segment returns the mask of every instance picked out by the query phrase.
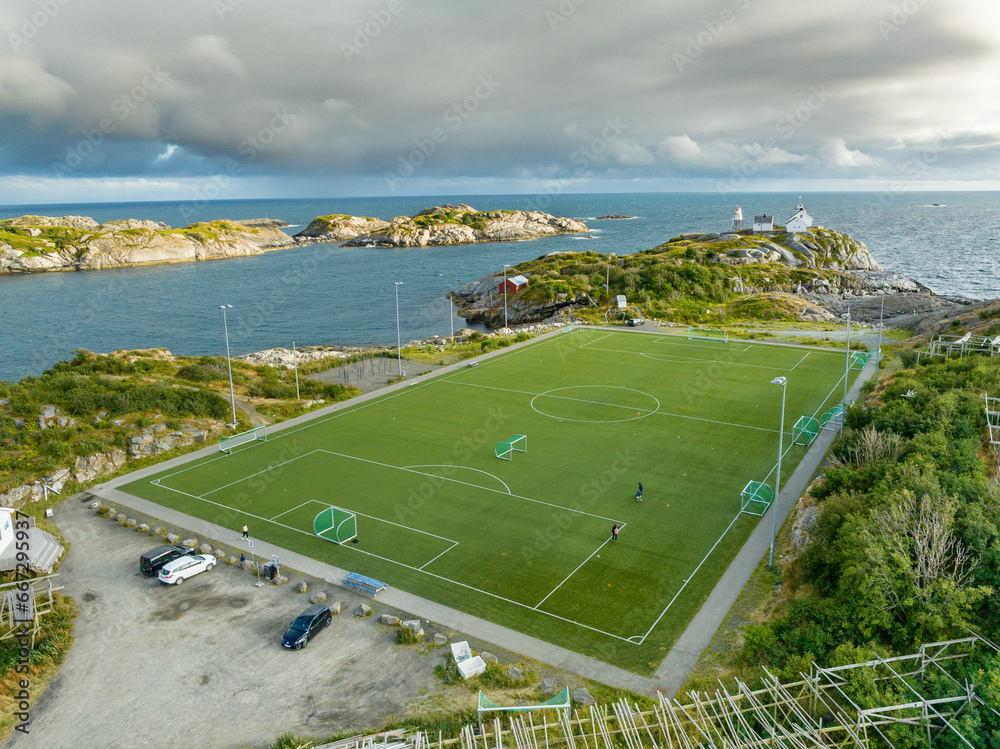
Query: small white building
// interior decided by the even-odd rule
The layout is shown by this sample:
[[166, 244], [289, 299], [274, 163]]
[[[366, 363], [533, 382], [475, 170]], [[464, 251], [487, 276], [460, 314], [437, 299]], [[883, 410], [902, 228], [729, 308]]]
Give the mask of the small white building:
[[[24, 518], [25, 531], [27, 531], [26, 548], [21, 550], [27, 552], [29, 568], [38, 573], [49, 574], [64, 550], [56, 538], [39, 528], [35, 527], [34, 518]], [[0, 508], [0, 572], [14, 571], [18, 563], [17, 556], [18, 550], [16, 542], [17, 528], [15, 528], [16, 512], [13, 508]]]
[[813, 220], [807, 212], [803, 204], [799, 203], [794, 214], [786, 222], [786, 231], [790, 233], [803, 232], [811, 228], [813, 224]]
[[754, 216], [752, 230], [754, 232], [769, 232], [774, 230], [774, 219], [773, 215], [764, 215], [760, 216]]

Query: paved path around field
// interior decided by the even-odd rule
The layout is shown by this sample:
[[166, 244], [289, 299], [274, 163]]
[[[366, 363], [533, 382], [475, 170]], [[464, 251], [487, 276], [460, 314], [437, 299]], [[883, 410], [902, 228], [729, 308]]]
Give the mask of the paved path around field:
[[[709, 644], [731, 608], [749, 581], [762, 556], [767, 557], [770, 547], [772, 514], [764, 516], [746, 543], [722, 576], [705, 603], [697, 613], [655, 673], [654, 680], [660, 689], [672, 697], [685, 681], [704, 650]], [[822, 430], [792, 475], [783, 486], [773, 507], [777, 512], [776, 522], [779, 529], [805, 490], [838, 432]], [[857, 400], [862, 386], [875, 372], [874, 357], [861, 372], [848, 393], [848, 400]]]

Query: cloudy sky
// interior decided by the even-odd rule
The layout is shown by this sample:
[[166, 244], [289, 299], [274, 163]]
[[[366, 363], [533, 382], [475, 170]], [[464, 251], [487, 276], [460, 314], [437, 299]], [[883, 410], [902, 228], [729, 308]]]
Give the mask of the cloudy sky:
[[743, 189], [884, 189], [895, 182], [913, 189], [1000, 189], [1000, 4], [993, 0], [689, 0], [493, 0], [2, 0], [0, 15], [0, 203], [266, 197], [502, 193], [538, 192], [548, 182], [564, 192]]

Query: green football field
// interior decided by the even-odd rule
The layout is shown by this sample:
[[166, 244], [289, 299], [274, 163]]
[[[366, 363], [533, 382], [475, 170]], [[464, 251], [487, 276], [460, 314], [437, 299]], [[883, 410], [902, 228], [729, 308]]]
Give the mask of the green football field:
[[[801, 415], [818, 416], [843, 399], [844, 353], [732, 340], [727, 343], [640, 332], [587, 329], [531, 342], [479, 363], [269, 435], [266, 442], [257, 441], [124, 486], [122, 490], [236, 530], [248, 522], [253, 536], [639, 673], [652, 674], [760, 519], [740, 512], [740, 492], [751, 479], [773, 484], [782, 389], [769, 381], [782, 374], [788, 378], [782, 475], [787, 479], [807, 448], [791, 445], [791, 427]], [[357, 514], [357, 543], [335, 544], [314, 533], [316, 515], [333, 505]], [[525, 434], [526, 452], [512, 452], [510, 461], [496, 458], [496, 443]], [[619, 540], [610, 540], [614, 523], [621, 525]], [[635, 499], [638, 482], [643, 483], [642, 503]]]

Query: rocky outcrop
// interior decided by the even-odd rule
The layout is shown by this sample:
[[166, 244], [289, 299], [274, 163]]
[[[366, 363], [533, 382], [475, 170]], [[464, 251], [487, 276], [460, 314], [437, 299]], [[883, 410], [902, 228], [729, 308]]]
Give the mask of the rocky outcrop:
[[257, 226], [239, 222], [219, 221], [193, 224], [180, 230], [158, 222], [128, 219], [99, 224], [89, 217], [71, 216], [58, 217], [25, 216], [0, 222], [0, 275], [52, 271], [93, 270], [155, 264], [174, 263], [259, 254], [296, 245], [291, 237], [273, 226]]
[[[460, 306], [459, 315], [471, 323], [482, 323], [491, 328], [498, 328], [504, 325], [505, 318], [509, 328], [530, 323], [557, 323], [570, 321], [573, 311], [582, 307], [596, 306], [588, 294], [571, 295], [562, 293], [554, 299], [538, 299], [524, 291], [507, 294], [505, 316], [504, 295], [498, 291], [503, 277], [496, 273], [453, 290], [448, 296]], [[525, 270], [522, 274], [528, 277], [530, 290], [531, 273]]]
[[664, 251], [672, 249], [686, 250], [690, 248], [700, 253], [704, 252], [718, 261], [733, 264], [764, 263], [778, 262], [792, 267], [830, 270], [881, 271], [881, 267], [863, 243], [843, 233], [819, 228], [811, 228], [801, 233], [788, 233], [781, 231], [758, 233], [714, 233], [686, 234], [675, 238], [658, 249]]
[[455, 205], [447, 204], [425, 210], [412, 217], [401, 216], [392, 219], [386, 226], [357, 236], [347, 242], [345, 246], [380, 247], [419, 247], [483, 242], [516, 241], [569, 233], [588, 232], [586, 225], [574, 220], [534, 211], [501, 210], [482, 212], [464, 204]]
[[375, 218], [335, 214], [315, 218], [306, 229], [295, 235], [294, 239], [299, 243], [312, 242], [338, 242], [352, 239], [360, 235], [375, 231], [388, 226], [388, 222]]

